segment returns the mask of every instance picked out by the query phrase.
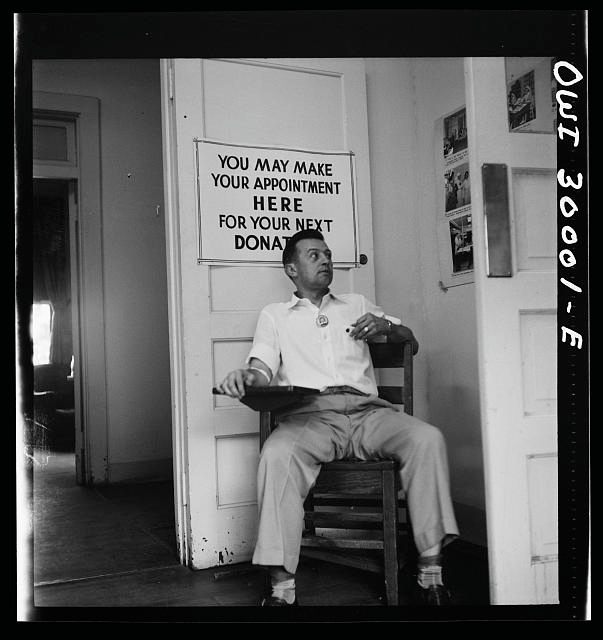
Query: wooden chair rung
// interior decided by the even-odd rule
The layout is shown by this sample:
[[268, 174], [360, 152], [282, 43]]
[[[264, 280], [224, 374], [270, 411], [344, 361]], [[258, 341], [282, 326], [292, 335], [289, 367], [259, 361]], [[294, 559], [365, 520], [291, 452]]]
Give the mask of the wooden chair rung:
[[333, 520], [339, 520], [346, 523], [353, 521], [372, 523], [382, 523], [382, 517], [381, 513], [365, 512], [343, 512], [321, 511], [308, 511], [307, 517], [315, 521], [323, 519], [327, 517]]
[[[344, 550], [330, 549], [326, 550], [316, 547], [305, 547], [303, 551], [304, 558], [305, 557], [343, 565], [362, 570], [369, 571], [376, 573], [383, 573], [383, 562], [381, 557], [382, 553], [380, 550], [372, 552], [373, 556], [367, 555], [369, 552], [362, 550], [362, 555], [357, 555], [345, 549]], [[401, 562], [404, 562], [402, 557]]]
[[381, 529], [383, 524], [383, 519], [381, 513], [357, 513], [325, 511], [306, 511], [305, 518], [313, 527], [324, 528], [366, 529]]
[[[382, 503], [382, 495], [364, 494], [340, 493], [313, 493], [314, 504], [317, 506], [329, 504], [336, 506], [360, 506], [364, 507], [369, 506], [379, 507]], [[405, 499], [398, 497], [398, 504], [400, 508], [406, 508], [407, 504]]]
[[338, 549], [373, 549], [382, 550], [384, 547], [384, 541], [381, 539], [364, 539], [342, 538], [329, 537], [317, 535], [310, 535], [308, 536], [302, 536], [301, 545], [303, 547], [340, 548]]

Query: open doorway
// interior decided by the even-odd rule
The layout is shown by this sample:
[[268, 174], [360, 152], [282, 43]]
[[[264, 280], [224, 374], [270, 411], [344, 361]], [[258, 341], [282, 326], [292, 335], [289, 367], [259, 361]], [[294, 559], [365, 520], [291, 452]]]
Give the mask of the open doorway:
[[61, 591], [82, 580], [107, 579], [111, 576], [131, 575], [159, 567], [170, 567], [179, 565], [174, 533], [173, 490], [171, 480], [161, 477], [142, 478], [124, 482], [92, 484], [85, 476], [85, 465], [77, 463], [85, 459], [81, 391], [82, 386], [81, 361], [85, 356], [87, 345], [81, 342], [79, 312], [82, 294], [79, 284], [80, 263], [77, 222], [78, 214], [76, 198], [78, 183], [76, 179], [36, 178], [32, 184], [32, 223], [33, 247], [31, 336], [33, 345], [33, 431], [28, 453], [32, 465], [33, 573], [35, 602], [38, 606], [46, 598], [58, 598], [61, 606], [72, 606], [71, 596]]
[[[63, 597], [61, 589], [75, 581], [146, 571], [153, 568], [178, 565], [174, 528], [172, 482], [164, 477], [149, 477], [122, 482], [93, 484], [85, 476], [85, 465], [77, 463], [85, 459], [81, 391], [82, 387], [81, 362], [88, 346], [81, 342], [79, 312], [82, 294], [79, 284], [80, 261], [77, 224], [78, 216], [76, 197], [78, 183], [76, 179], [36, 178], [32, 184], [32, 232], [33, 248], [31, 334], [33, 350], [33, 432], [28, 453], [32, 464], [33, 544], [33, 572], [36, 604], [48, 596], [51, 586], [58, 590], [51, 597]], [[68, 605], [69, 599], [60, 603]]]
[[69, 194], [73, 187], [68, 180], [49, 180], [35, 179], [33, 185], [33, 201], [32, 222], [34, 255], [31, 330], [33, 345], [34, 391], [34, 462], [44, 463], [44, 457], [52, 453], [66, 454], [75, 467], [74, 339], [72, 317], [73, 299], [71, 276], [71, 260], [69, 218]]

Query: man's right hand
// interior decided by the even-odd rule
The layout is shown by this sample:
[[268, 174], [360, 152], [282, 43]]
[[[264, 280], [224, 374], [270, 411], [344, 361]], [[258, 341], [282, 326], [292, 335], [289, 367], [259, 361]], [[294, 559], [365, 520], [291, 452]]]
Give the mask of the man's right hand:
[[239, 399], [245, 395], [245, 386], [253, 386], [256, 382], [256, 375], [254, 372], [247, 369], [237, 369], [230, 372], [216, 388], [222, 393], [234, 398], [238, 398]]

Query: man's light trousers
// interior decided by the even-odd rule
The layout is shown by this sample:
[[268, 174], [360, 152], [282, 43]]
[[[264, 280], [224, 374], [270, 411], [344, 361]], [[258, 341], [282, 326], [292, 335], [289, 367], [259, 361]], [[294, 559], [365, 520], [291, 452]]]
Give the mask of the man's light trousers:
[[259, 518], [258, 535], [253, 558], [253, 564], [284, 567], [290, 573], [296, 572], [299, 559], [304, 513], [303, 502], [316, 480], [322, 463], [349, 457], [365, 460], [391, 458], [399, 461], [401, 468], [401, 486], [406, 496], [416, 547], [420, 553], [439, 543], [445, 545], [459, 534], [451, 502], [446, 447], [442, 433], [435, 427], [399, 410], [393, 405], [377, 397], [344, 393], [314, 396], [279, 418], [279, 425], [265, 442], [261, 454], [257, 477]]

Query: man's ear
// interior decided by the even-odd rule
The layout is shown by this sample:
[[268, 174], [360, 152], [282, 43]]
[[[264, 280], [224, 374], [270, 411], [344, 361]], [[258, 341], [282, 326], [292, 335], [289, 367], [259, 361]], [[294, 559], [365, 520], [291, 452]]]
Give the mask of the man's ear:
[[293, 278], [297, 276], [297, 272], [296, 267], [294, 263], [288, 263], [284, 265], [285, 272], [288, 277]]

